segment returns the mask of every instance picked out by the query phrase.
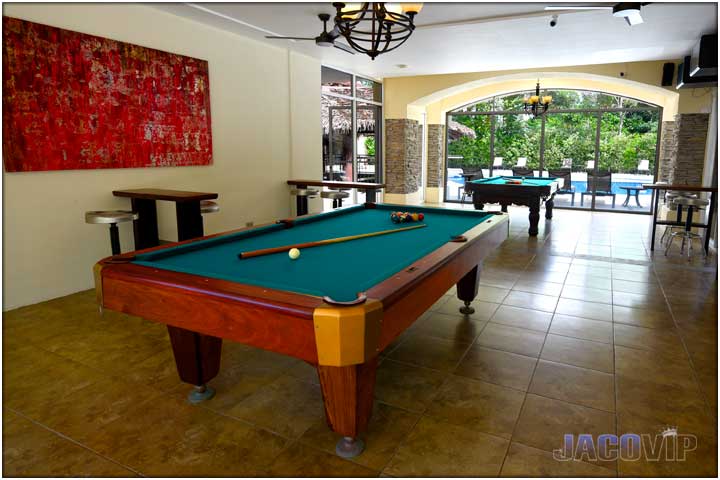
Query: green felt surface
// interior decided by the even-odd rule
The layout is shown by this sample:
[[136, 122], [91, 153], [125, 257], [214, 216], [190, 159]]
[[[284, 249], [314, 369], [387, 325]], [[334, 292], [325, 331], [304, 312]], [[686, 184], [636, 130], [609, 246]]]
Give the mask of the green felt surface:
[[[353, 301], [359, 292], [365, 291], [449, 241], [451, 237], [461, 234], [487, 219], [491, 214], [479, 211], [466, 211], [378, 204], [376, 209], [367, 209], [362, 205], [326, 213], [319, 216], [296, 220], [294, 228], [286, 228], [282, 225], [273, 225], [254, 230], [224, 235], [210, 239], [139, 255], [134, 262], [141, 265], [318, 296], [328, 296], [337, 301]], [[299, 259], [290, 261], [287, 252], [240, 260], [237, 256], [240, 252], [417, 225], [413, 223], [393, 224], [390, 219], [390, 213], [397, 210], [424, 213], [426, 228], [304, 249]]]
[[[524, 180], [522, 185], [541, 186], [546, 186], [551, 184], [557, 180], [545, 177], [531, 177], [509, 176], [498, 176], [484, 179], [473, 180], [472, 183], [476, 184], [495, 185], [505, 185], [506, 180]], [[519, 186], [516, 183], [515, 186]]]

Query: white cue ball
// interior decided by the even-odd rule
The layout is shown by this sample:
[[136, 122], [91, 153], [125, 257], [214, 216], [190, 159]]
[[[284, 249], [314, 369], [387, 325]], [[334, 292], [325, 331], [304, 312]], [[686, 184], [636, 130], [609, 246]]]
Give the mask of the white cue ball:
[[296, 248], [291, 248], [293, 249], [290, 249], [288, 254], [290, 259], [295, 260], [300, 257], [300, 250]]

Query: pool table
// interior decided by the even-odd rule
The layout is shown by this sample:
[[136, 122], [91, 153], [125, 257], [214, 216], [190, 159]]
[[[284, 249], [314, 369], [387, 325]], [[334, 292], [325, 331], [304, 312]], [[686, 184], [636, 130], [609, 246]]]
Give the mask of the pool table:
[[[539, 211], [541, 203], [545, 202], [545, 219], [552, 219], [555, 193], [558, 189], [557, 179], [541, 177], [498, 176], [466, 182], [465, 189], [472, 194], [475, 209], [483, 210], [485, 203], [499, 203], [503, 212], [507, 212], [507, 206], [511, 204], [529, 206], [529, 236], [538, 236]], [[508, 182], [513, 180], [522, 182], [518, 184]]]
[[[299, 358], [317, 367], [328, 423], [341, 437], [335, 451], [346, 458], [360, 454], [364, 445], [358, 437], [366, 429], [371, 413], [378, 355], [455, 284], [458, 296], [464, 303], [463, 314], [472, 314], [482, 262], [509, 235], [507, 214], [368, 203], [327, 212], [282, 220], [272, 224], [242, 229], [109, 257], [95, 265], [96, 290], [100, 308], [123, 312], [167, 325], [180, 380], [196, 386], [188, 399], [195, 403], [211, 397], [214, 391], [205, 384], [218, 374], [222, 340], [234, 341]], [[238, 253], [253, 250], [411, 226], [423, 223], [426, 227], [302, 250], [296, 261], [284, 253], [240, 259]], [[423, 222], [392, 224], [389, 213], [397, 210], [424, 213]]]

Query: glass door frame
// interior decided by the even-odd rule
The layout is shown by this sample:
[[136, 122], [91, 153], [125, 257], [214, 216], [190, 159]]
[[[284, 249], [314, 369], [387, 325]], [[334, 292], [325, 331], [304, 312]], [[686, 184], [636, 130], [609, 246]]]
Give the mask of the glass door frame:
[[[642, 111], [653, 111], [658, 113], [658, 119], [657, 134], [655, 146], [655, 162], [653, 172], [653, 182], [657, 179], [661, 141], [661, 136], [663, 112], [663, 106], [619, 107], [578, 109], [552, 109], [541, 116], [541, 128], [539, 162], [538, 170], [541, 176], [545, 168], [544, 162], [546, 126], [546, 116], [565, 113], [594, 113], [596, 117], [595, 150], [594, 155], [594, 173], [598, 173], [600, 156], [600, 137], [602, 114], [616, 112], [628, 113]], [[489, 145], [490, 149], [489, 156], [490, 160], [489, 175], [493, 175], [495, 132], [495, 118], [500, 115], [528, 115], [522, 110], [494, 110], [494, 101], [497, 96], [485, 98], [486, 101], [493, 101], [493, 108], [489, 111], [457, 111], [484, 101], [481, 99], [447, 112], [445, 116], [445, 125], [449, 126], [451, 117], [456, 116], [490, 115], [490, 138]], [[450, 140], [448, 128], [445, 128], [445, 166], [443, 173], [443, 201], [447, 203], [460, 203], [460, 200], [447, 200], [447, 176], [448, 154]], [[595, 201], [595, 195], [593, 192], [589, 211], [596, 211], [648, 215], [652, 214], [651, 208], [647, 211], [621, 211], [604, 208], [596, 208]], [[563, 209], [582, 210], [578, 208], [561, 206], [556, 205], [555, 208]], [[525, 91], [505, 93], [502, 97], [516, 94], [525, 93]], [[582, 90], [610, 95], [614, 94], [598, 91]], [[637, 100], [630, 97], [615, 95], [632, 100]], [[651, 201], [654, 201], [655, 190], [651, 196]], [[636, 101], [647, 103], [641, 100]]]
[[[358, 103], [369, 105], [365, 108], [376, 107], [375, 131], [376, 153], [375, 157], [376, 171], [376, 183], [383, 183], [384, 177], [384, 154], [382, 138], [384, 138], [383, 105], [384, 97], [384, 85], [382, 81], [366, 75], [359, 75], [353, 72], [330, 65], [322, 64], [321, 68], [328, 68], [351, 76], [351, 87], [350, 91], [351, 95], [347, 95], [331, 92], [322, 92], [322, 82], [320, 96], [326, 96], [333, 97], [350, 101], [352, 110], [352, 153], [353, 182], [358, 181], [357, 140], [357, 115]], [[380, 102], [357, 97], [356, 92], [357, 80], [360, 79], [371, 80], [382, 85]], [[352, 202], [357, 204], [357, 189], [352, 189]], [[329, 132], [328, 138], [332, 139], [332, 132]]]

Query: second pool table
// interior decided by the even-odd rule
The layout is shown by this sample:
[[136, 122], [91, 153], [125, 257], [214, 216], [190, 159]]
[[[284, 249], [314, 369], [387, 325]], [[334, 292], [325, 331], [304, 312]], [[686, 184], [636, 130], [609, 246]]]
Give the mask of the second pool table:
[[[218, 374], [222, 340], [230, 340], [299, 358], [317, 367], [328, 423], [341, 437], [336, 450], [341, 456], [356, 456], [362, 451], [362, 441], [358, 438], [367, 427], [371, 412], [378, 355], [455, 284], [458, 297], [465, 302], [461, 312], [471, 315], [482, 262], [509, 235], [507, 214], [368, 203], [324, 213], [288, 219], [264, 226], [243, 229], [102, 259], [95, 267], [96, 288], [100, 307], [139, 316], [167, 325], [180, 379], [196, 387], [189, 400], [196, 402], [212, 397], [213, 390], [205, 384]], [[282, 253], [239, 260], [239, 252], [397, 228], [415, 224], [392, 224], [389, 214], [395, 210], [423, 212], [425, 228], [304, 249], [296, 261]]]
[[[553, 178], [539, 177], [499, 176], [471, 181], [465, 183], [465, 189], [472, 194], [474, 206], [481, 211], [486, 203], [499, 203], [503, 212], [507, 212], [507, 206], [511, 204], [529, 206], [529, 236], [538, 236], [539, 211], [541, 203], [545, 202], [545, 219], [552, 219], [555, 192], [558, 188], [557, 180]], [[507, 183], [512, 180], [520, 181], [520, 184]]]

